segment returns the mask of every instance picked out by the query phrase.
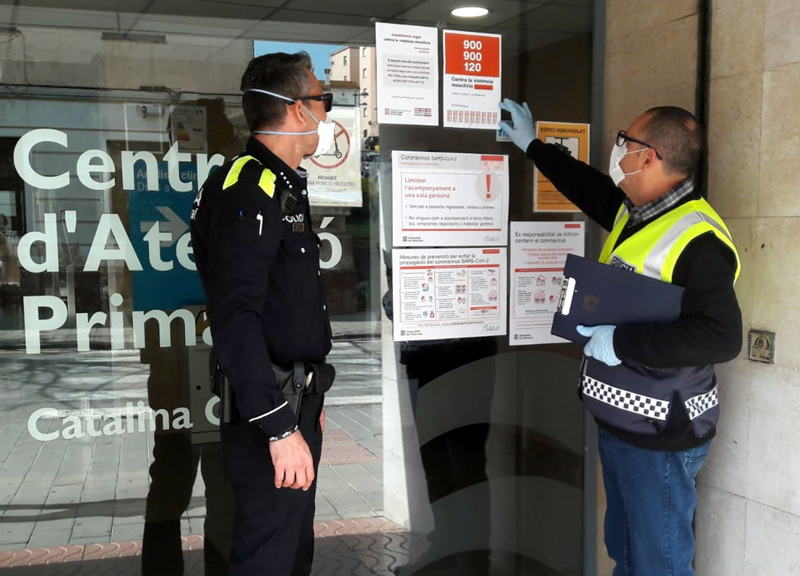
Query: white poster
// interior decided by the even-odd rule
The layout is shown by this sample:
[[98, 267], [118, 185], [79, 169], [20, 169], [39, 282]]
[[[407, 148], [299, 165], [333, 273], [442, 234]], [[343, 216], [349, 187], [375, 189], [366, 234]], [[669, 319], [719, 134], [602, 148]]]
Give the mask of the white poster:
[[508, 228], [509, 169], [507, 156], [493, 155], [392, 151], [393, 202], [393, 246], [507, 246]]
[[522, 345], [567, 342], [550, 334], [553, 316], [557, 309], [562, 283], [566, 256], [571, 253], [584, 256], [584, 222], [511, 222], [511, 304], [510, 311], [509, 344], [513, 346]]
[[444, 61], [445, 65], [443, 93], [444, 127], [489, 129], [495, 131], [499, 122], [499, 105], [501, 98], [502, 37], [498, 35], [444, 30]]
[[[172, 109], [170, 118], [172, 142], [178, 142], [180, 152], [207, 152], [207, 128], [206, 116], [207, 112], [205, 106], [196, 106], [180, 105]], [[147, 117], [147, 106], [143, 105], [138, 112]], [[156, 105], [150, 108], [160, 110]]]
[[506, 334], [507, 303], [506, 288], [506, 248], [455, 248], [451, 249], [399, 249], [393, 251], [394, 340], [401, 341], [475, 337]]
[[439, 126], [438, 66], [438, 29], [434, 27], [426, 27], [376, 23], [377, 85], [378, 124], [397, 124]]
[[357, 107], [342, 106], [333, 108], [327, 116], [335, 125], [335, 136], [334, 143], [327, 153], [304, 160], [303, 167], [309, 172], [308, 183], [311, 204], [317, 206], [339, 206], [362, 207], [362, 197], [360, 167], [360, 149], [359, 138], [360, 124]]

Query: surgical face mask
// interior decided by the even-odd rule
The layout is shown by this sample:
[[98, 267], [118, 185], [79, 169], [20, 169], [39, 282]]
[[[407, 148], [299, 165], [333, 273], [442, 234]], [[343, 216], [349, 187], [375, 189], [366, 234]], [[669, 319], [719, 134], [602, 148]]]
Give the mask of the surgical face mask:
[[328, 119], [324, 122], [317, 119], [311, 111], [304, 107], [306, 111], [317, 123], [318, 144], [313, 156], [319, 156], [327, 153], [334, 143], [335, 137], [335, 124]]
[[[275, 131], [255, 130], [253, 134], [282, 135], [318, 135], [318, 143], [315, 151], [311, 156], [318, 156], [327, 153], [334, 142], [335, 136], [335, 124], [329, 120], [322, 122], [306, 107], [302, 108], [317, 122], [317, 126], [316, 130], [299, 132]], [[259, 89], [250, 89], [246, 92], [254, 92], [268, 95], [294, 104], [295, 100], [273, 92]]]
[[627, 144], [619, 145], [615, 144], [611, 152], [609, 168], [609, 174], [614, 182], [615, 186], [619, 186], [622, 181], [628, 176], [641, 172], [641, 169], [633, 172], [625, 173], [621, 167], [620, 164], [623, 158], [628, 154], [640, 153], [648, 149], [644, 148], [633, 151], [627, 151]]

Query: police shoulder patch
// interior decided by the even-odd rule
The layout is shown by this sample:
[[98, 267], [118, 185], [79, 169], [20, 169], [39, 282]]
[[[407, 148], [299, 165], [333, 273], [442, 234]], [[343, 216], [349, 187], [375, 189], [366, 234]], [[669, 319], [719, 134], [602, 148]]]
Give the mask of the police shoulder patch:
[[265, 168], [262, 172], [261, 176], [259, 180], [259, 186], [269, 197], [273, 197], [275, 188], [276, 175], [270, 170]]
[[255, 159], [253, 156], [247, 155], [238, 158], [233, 162], [223, 184], [223, 190], [227, 189], [237, 184], [243, 169], [248, 162]]

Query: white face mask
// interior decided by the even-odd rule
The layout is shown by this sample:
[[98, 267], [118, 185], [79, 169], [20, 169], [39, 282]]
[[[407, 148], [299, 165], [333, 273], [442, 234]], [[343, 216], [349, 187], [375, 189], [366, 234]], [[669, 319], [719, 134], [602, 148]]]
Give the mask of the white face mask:
[[312, 156], [319, 156], [327, 153], [334, 143], [335, 137], [335, 124], [328, 119], [324, 122], [319, 120], [308, 109], [304, 107], [306, 111], [317, 123], [316, 133], [319, 137], [317, 147]]
[[[299, 132], [275, 131], [255, 130], [253, 134], [282, 135], [318, 135], [318, 143], [315, 152], [310, 156], [319, 156], [328, 152], [330, 148], [334, 143], [335, 137], [335, 124], [329, 120], [323, 122], [316, 118], [312, 112], [303, 105], [303, 109], [317, 122], [317, 126], [316, 130]], [[284, 96], [264, 90], [258, 89], [249, 89], [248, 92], [254, 92], [264, 94], [294, 103], [296, 101]]]
[[636, 174], [642, 171], [641, 169], [633, 172], [625, 173], [619, 164], [627, 154], [639, 153], [647, 150], [647, 148], [643, 148], [635, 151], [627, 151], [627, 145], [623, 144], [622, 146], [615, 144], [612, 150], [610, 158], [609, 173], [615, 185], [618, 186], [624, 180], [626, 176]]

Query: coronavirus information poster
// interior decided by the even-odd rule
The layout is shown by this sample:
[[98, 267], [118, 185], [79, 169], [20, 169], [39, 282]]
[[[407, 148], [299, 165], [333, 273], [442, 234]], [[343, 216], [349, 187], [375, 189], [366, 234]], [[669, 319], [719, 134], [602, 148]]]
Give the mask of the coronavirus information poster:
[[508, 231], [507, 227], [509, 188], [508, 156], [500, 155], [439, 153], [392, 151], [393, 193], [393, 246], [507, 246]]
[[584, 223], [572, 222], [511, 222], [511, 268], [511, 292], [509, 342], [511, 346], [564, 342], [566, 341], [550, 334], [553, 316], [557, 310], [566, 258], [569, 253], [584, 256]]
[[506, 248], [446, 248], [442, 249], [394, 249], [393, 257], [394, 340], [401, 341], [476, 337], [488, 335], [505, 335], [507, 319], [506, 272]]

